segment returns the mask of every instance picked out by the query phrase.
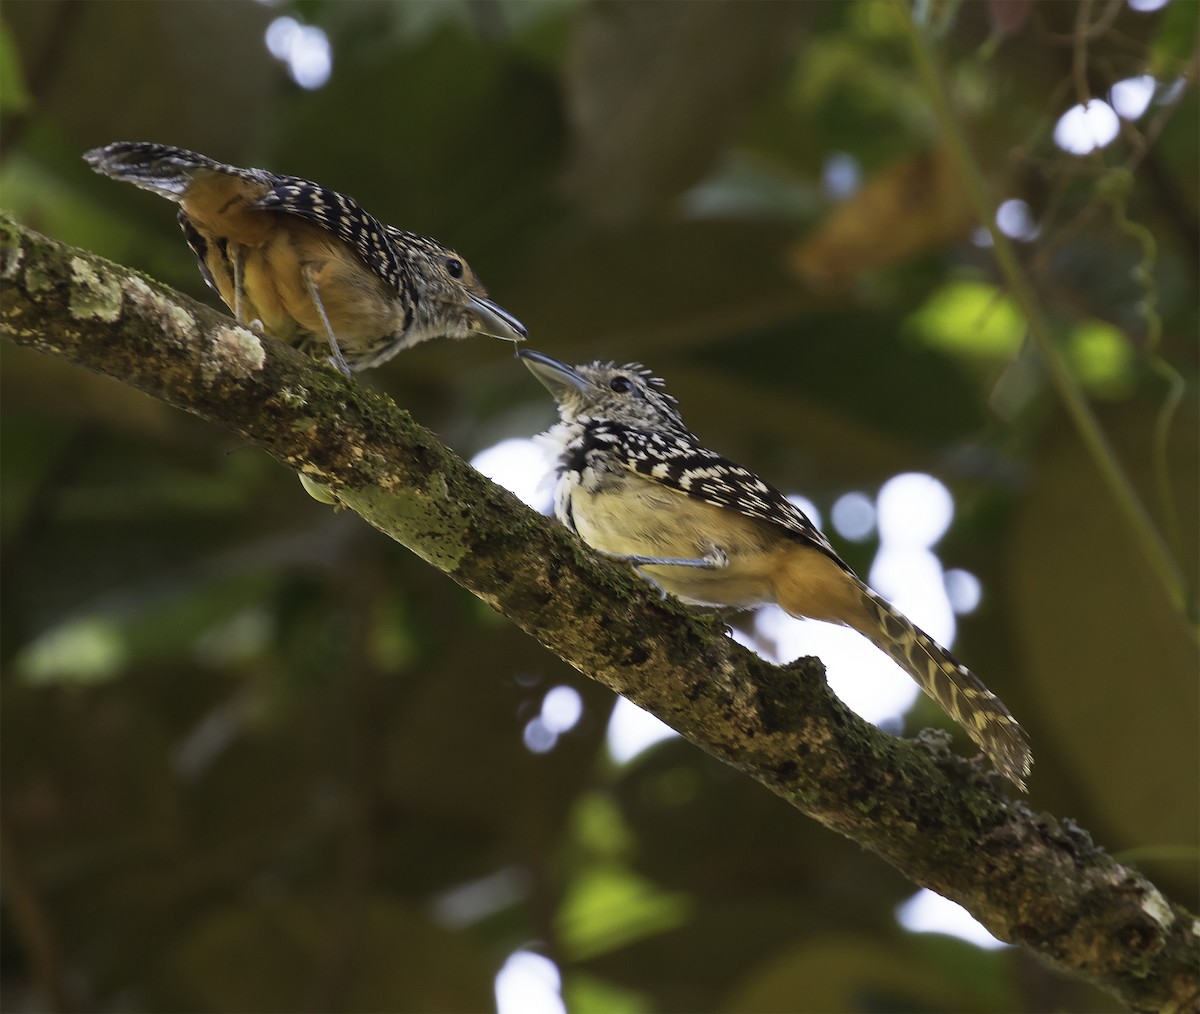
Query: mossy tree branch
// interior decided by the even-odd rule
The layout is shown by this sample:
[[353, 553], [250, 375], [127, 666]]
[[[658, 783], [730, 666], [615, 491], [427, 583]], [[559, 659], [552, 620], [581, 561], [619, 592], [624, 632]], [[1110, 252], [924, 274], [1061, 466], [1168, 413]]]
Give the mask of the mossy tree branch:
[[961, 903], [998, 937], [1030, 948], [1051, 965], [1093, 981], [1138, 1010], [1196, 1010], [1200, 1000], [1197, 964], [1200, 924], [1137, 872], [1116, 862], [1083, 831], [1003, 796], [998, 777], [946, 750], [944, 738], [925, 736], [912, 743], [886, 735], [849, 712], [827, 688], [819, 662], [808, 658], [783, 668], [768, 664], [726, 637], [720, 624], [661, 600], [626, 569], [592, 554], [558, 525], [536, 514], [472, 469], [392, 402], [273, 340], [259, 337], [212, 310], [130, 271], [0, 219], [0, 278], [3, 282], [2, 333], [12, 341], [107, 375], [235, 432], [289, 467], [329, 487], [340, 502], [468, 589], [584, 674], [654, 713], [708, 753], [759, 781], [799, 810], [878, 854], [914, 882]]

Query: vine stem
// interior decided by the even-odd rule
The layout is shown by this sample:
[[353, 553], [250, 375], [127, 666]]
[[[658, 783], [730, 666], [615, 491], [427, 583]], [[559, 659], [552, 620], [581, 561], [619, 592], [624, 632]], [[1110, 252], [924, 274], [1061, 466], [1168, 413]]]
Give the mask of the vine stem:
[[926, 39], [904, 0], [892, 0], [908, 39], [913, 59], [935, 116], [957, 160], [968, 195], [981, 222], [990, 235], [998, 266], [1025, 320], [1058, 395], [1144, 555], [1173, 605], [1190, 627], [1193, 637], [1200, 638], [1200, 629], [1190, 609], [1186, 584], [1181, 572], [1105, 436], [1080, 387], [1061, 354], [1039, 302], [1007, 236], [995, 224], [995, 205], [990, 197], [980, 169], [951, 106], [950, 100]]

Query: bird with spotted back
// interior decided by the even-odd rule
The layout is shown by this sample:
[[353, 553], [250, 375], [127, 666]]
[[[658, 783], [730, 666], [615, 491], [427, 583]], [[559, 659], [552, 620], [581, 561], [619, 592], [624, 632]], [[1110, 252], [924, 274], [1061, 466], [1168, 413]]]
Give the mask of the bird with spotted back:
[[348, 197], [303, 179], [225, 164], [186, 149], [145, 142], [118, 142], [86, 152], [84, 158], [97, 172], [150, 191], [179, 204], [178, 220], [206, 281], [230, 307], [238, 321], [305, 350], [328, 349], [330, 361], [345, 374], [379, 366], [405, 348], [438, 337], [460, 339], [479, 332], [519, 343], [527, 334], [520, 322], [491, 299], [462, 256], [432, 239], [383, 224]]
[[517, 353], [557, 400], [561, 421], [544, 436], [557, 453], [556, 517], [594, 550], [626, 560], [662, 591], [693, 605], [744, 608], [775, 602], [791, 615], [850, 626], [888, 654], [960, 725], [1006, 777], [1023, 790], [1033, 760], [1024, 733], [1002, 702], [953, 656], [860, 580], [808, 518], [780, 492], [749, 470], [704, 447], [684, 424], [675, 399], [639, 364], [592, 363], [573, 367], [538, 352], [523, 350]]

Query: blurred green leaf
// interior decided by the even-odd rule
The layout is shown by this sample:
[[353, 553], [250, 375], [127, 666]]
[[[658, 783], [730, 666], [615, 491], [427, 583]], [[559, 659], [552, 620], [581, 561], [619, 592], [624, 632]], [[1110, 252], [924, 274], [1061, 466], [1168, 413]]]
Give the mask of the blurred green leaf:
[[577, 974], [569, 977], [564, 983], [563, 996], [567, 1009], [572, 1014], [651, 1014], [655, 1009], [648, 996], [615, 986], [592, 976]]
[[910, 319], [910, 325], [923, 343], [959, 355], [1005, 361], [1015, 355], [1024, 339], [1026, 331], [1025, 323], [1012, 301], [994, 286], [975, 281], [954, 281], [936, 291]]
[[574, 834], [581, 847], [597, 857], [612, 860], [626, 859], [635, 847], [636, 841], [615, 802], [608, 794], [596, 791], [589, 793], [577, 800], [572, 818], [574, 826]]
[[1068, 355], [1069, 361], [1080, 380], [1093, 393], [1109, 398], [1126, 397], [1132, 390], [1135, 379], [1133, 372], [1135, 358], [1129, 340], [1113, 326], [1093, 321], [1079, 325], [1069, 334]]
[[582, 960], [681, 925], [687, 920], [690, 904], [685, 894], [660, 891], [651, 883], [616, 865], [596, 863], [577, 872], [566, 892], [558, 914], [560, 937], [572, 960]]
[[128, 651], [116, 624], [96, 618], [88, 618], [48, 631], [27, 646], [15, 659], [16, 670], [30, 685], [63, 683], [88, 683], [99, 682], [112, 678], [125, 664]]

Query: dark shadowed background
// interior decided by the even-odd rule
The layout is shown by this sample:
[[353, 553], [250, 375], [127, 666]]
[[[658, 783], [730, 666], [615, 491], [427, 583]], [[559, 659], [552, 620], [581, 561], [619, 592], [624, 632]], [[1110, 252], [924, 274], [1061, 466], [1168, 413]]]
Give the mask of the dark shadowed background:
[[[500, 1009], [605, 1014], [663, 1011], [1100, 1011], [1114, 1003], [1017, 952], [904, 929], [896, 913], [917, 889], [877, 860], [675, 737], [618, 763], [607, 746], [614, 700], [399, 546], [307, 497], [293, 474], [225, 433], [114, 383], [5, 344], [3, 354], [3, 731], [0, 999], [5, 1009], [472, 1011]], [[1031, 348], [914, 70], [897, 8], [887, 2], [500, 2], [92, 3], [6, 1], [0, 22], [0, 203], [33, 227], [136, 268], [212, 303], [165, 201], [90, 173], [79, 154], [109, 140], [155, 140], [315, 180], [353, 196], [384, 221], [437, 237], [466, 254], [497, 300], [529, 326], [532, 346], [564, 359], [640, 359], [666, 378], [701, 438], [816, 506], [837, 549], [865, 576], [881, 548], [876, 527], [850, 540], [828, 520], [845, 493], [868, 505], [892, 476], [928, 472], [953, 494], [954, 520], [934, 549], [939, 566], [978, 578], [979, 605], [957, 618], [955, 649], [1013, 709], [1035, 746], [1031, 805], [1077, 821], [1178, 900], [1197, 906], [1200, 773], [1196, 645], [1130, 536]], [[936, 26], [938, 56], [959, 116], [1062, 349], [1194, 590], [1197, 570], [1197, 193], [1196, 2], [920, 3]], [[356, 382], [380, 386], [466, 458], [550, 424], [551, 401], [502, 344], [483, 338], [420, 346]], [[1164, 444], [1155, 442], [1172, 372], [1187, 385]], [[896, 731], [949, 723], [921, 698]]]

